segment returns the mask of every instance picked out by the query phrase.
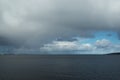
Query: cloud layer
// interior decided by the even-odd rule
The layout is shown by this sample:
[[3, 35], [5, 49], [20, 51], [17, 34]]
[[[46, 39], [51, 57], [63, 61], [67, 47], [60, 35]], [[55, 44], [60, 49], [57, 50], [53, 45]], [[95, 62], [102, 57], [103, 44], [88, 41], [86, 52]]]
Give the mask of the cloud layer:
[[[120, 1], [118, 0], [28, 0], [10, 0], [12, 1], [6, 0], [0, 0], [0, 33], [1, 39], [5, 38], [6, 39], [7, 37], [7, 42], [11, 41], [18, 45], [23, 46], [27, 45], [28, 46], [38, 47], [52, 41], [57, 38], [60, 37], [63, 39], [67, 39], [71, 38], [75, 36], [86, 37], [94, 37], [93, 33], [97, 31], [102, 31], [100, 30], [109, 31], [111, 30], [119, 33], [120, 25], [119, 21], [120, 19], [120, 8], [119, 10], [120, 5]], [[2, 40], [0, 43], [3, 43]]]
[[67, 51], [69, 55], [69, 52], [72, 52], [72, 54], [77, 54], [75, 53], [80, 54], [97, 54], [95, 53], [100, 54], [107, 54], [108, 53], [120, 51], [119, 48], [120, 48], [120, 44], [114, 44], [110, 41], [106, 39], [100, 39], [102, 40], [97, 40], [97, 41], [91, 44], [92, 43], [81, 43], [78, 41], [71, 41], [73, 42], [69, 41], [53, 41], [53, 42], [49, 44], [45, 44], [44, 46], [40, 48], [41, 51], [52, 52], [62, 52], [60, 53], [65, 52]]

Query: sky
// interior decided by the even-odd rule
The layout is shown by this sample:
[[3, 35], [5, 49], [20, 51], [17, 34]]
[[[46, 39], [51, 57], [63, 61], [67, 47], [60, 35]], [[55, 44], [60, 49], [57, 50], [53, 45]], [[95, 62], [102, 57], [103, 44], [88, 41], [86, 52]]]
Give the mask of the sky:
[[1, 50], [8, 48], [13, 48], [12, 50], [10, 49], [9, 51], [16, 51], [14, 52], [20, 51], [18, 52], [23, 51], [26, 49], [38, 50], [43, 51], [50, 53], [57, 52], [67, 52], [65, 51], [75, 54], [100, 54], [112, 52], [118, 52], [119, 50], [120, 42], [119, 44], [120, 34], [120, 8], [120, 1], [118, 0], [28, 0], [0, 0], [0, 44]]

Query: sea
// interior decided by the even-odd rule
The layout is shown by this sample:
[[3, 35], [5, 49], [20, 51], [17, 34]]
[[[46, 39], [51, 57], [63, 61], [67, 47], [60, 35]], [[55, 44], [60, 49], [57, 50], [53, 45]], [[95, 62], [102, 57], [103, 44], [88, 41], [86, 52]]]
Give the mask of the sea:
[[0, 80], [120, 80], [120, 55], [1, 55], [0, 58]]

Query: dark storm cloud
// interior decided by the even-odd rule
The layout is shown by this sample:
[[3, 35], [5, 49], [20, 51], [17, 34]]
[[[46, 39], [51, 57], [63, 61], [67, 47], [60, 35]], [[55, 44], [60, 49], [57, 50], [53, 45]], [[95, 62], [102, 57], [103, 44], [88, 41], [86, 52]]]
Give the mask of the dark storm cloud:
[[0, 45], [11, 45], [11, 42], [7, 39], [3, 37], [0, 37]]
[[[12, 40], [6, 37], [2, 36], [0, 36], [0, 46], [11, 46], [15, 47], [13, 46], [18, 47], [20, 44], [20, 42], [15, 43], [15, 40]], [[18, 44], [19, 44], [19, 45], [18, 46]]]
[[46, 43], [50, 42], [55, 39], [60, 37], [63, 39], [61, 40], [68, 38], [70, 41], [70, 38], [78, 36], [83, 37], [94, 37], [93, 34], [96, 31], [106, 30], [107, 31], [111, 30], [116, 32], [120, 32], [118, 30], [120, 29], [119, 24], [120, 26], [119, 20], [120, 22], [120, 11], [119, 9], [120, 5], [120, 1], [118, 0], [28, 0], [10, 0], [12, 1], [6, 0], [0, 0], [0, 35], [6, 37], [7, 37], [8, 41], [9, 39], [13, 40], [14, 43], [17, 43], [24, 46], [24, 45], [33, 46], [40, 46]]

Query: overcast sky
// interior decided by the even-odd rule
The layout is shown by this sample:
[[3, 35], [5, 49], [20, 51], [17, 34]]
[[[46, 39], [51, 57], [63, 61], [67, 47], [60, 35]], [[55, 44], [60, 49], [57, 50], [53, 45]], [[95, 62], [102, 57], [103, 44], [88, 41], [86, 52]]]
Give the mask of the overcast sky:
[[[107, 35], [111, 36], [112, 35], [117, 41], [119, 44], [120, 31], [119, 33], [120, 27], [120, 1], [118, 0], [28, 0], [0, 0], [0, 45], [2, 46], [27, 47], [31, 47], [43, 49], [45, 50], [46, 48], [45, 46], [47, 45], [47, 47], [58, 44], [64, 44], [73, 45], [73, 43], [78, 44], [76, 45], [80, 47], [79, 43], [81, 38], [85, 38], [85, 40], [89, 38], [89, 42], [85, 42], [88, 43], [84, 45], [86, 50], [86, 46], [88, 46], [87, 48], [91, 46], [96, 47], [91, 42], [104, 44], [103, 43], [105, 42], [109, 44], [115, 42], [114, 40], [110, 40], [110, 38], [105, 38], [108, 36]], [[106, 35], [106, 37], [104, 36], [101, 38], [98, 37], [101, 35], [97, 35], [97, 40], [96, 37], [96, 32], [101, 32], [104, 31], [103, 33]], [[80, 39], [75, 39], [76, 37]], [[52, 44], [49, 46], [47, 44]], [[56, 46], [57, 48], [58, 50], [58, 46]], [[70, 43], [73, 42], [72, 44]]]

